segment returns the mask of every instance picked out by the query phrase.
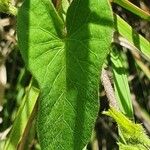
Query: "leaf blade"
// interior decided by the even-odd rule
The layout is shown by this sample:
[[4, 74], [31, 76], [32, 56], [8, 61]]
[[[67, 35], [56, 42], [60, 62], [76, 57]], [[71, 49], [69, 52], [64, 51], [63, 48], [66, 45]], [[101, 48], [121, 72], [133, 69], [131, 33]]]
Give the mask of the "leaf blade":
[[[139, 53], [144, 56], [144, 58], [145, 56], [147, 60], [150, 60], [150, 49], [149, 51], [150, 42], [147, 40], [142, 36], [133, 30], [131, 26], [120, 17], [117, 15], [115, 15], [115, 21], [116, 31], [122, 36], [129, 41], [132, 45], [136, 47], [137, 52], [141, 52]], [[126, 32], [127, 31], [129, 32]]]
[[115, 110], [114, 108], [111, 108], [106, 112], [103, 113], [113, 118], [117, 123], [122, 134], [125, 139], [125, 142], [127, 143], [121, 143], [123, 142], [119, 141], [119, 145], [122, 150], [130, 149], [132, 148], [136, 150], [141, 149], [145, 150], [150, 148], [150, 140], [148, 136], [147, 135], [145, 130], [141, 124], [138, 124], [134, 123], [125, 116], [120, 112]]
[[113, 50], [114, 50], [111, 54], [112, 69], [113, 73], [114, 83], [115, 94], [119, 105], [119, 107], [121, 111], [124, 114], [129, 117], [129, 118], [134, 120], [134, 115], [131, 97], [130, 90], [127, 77], [127, 73], [123, 64], [124, 62], [124, 61], [119, 52], [118, 50], [117, 52], [117, 47], [114, 47]]
[[20, 141], [21, 141], [26, 128], [29, 123], [30, 120], [30, 123], [33, 119], [32, 116], [33, 118], [32, 114], [36, 106], [36, 103], [39, 96], [39, 89], [36, 88], [32, 82], [31, 82], [25, 95], [23, 99], [17, 115], [13, 125], [9, 136], [7, 140], [6, 141], [5, 145], [3, 149], [5, 150], [9, 149], [14, 150], [18, 147], [19, 147]]
[[[39, 106], [38, 127], [40, 141], [42, 149], [71, 149], [78, 150], [83, 148], [86, 144], [90, 136], [96, 115], [98, 112], [98, 92], [99, 74], [103, 63], [108, 53], [111, 42], [113, 30], [112, 24], [113, 20], [111, 9], [107, 1], [103, 0], [103, 5], [96, 0], [75, 0], [72, 2], [67, 14], [67, 33], [65, 32], [64, 27], [52, 5], [52, 3], [47, 0], [39, 1], [41, 0], [30, 0], [30, 7], [27, 4], [29, 1], [25, 1], [19, 16], [18, 27], [19, 33], [18, 33], [20, 48], [28, 67], [34, 76], [38, 81], [42, 94]], [[104, 7], [108, 10], [104, 12], [105, 24], [102, 24], [102, 20], [98, 19], [97, 23], [93, 22], [103, 14], [98, 7]], [[22, 29], [25, 25], [21, 18], [29, 14], [28, 28], [26, 27]], [[86, 23], [85, 15], [92, 12], [92, 13]], [[23, 44], [21, 42], [24, 38], [25, 34], [27, 42]], [[44, 5], [50, 4], [49, 9]], [[107, 22], [109, 22], [111, 26], [106, 26]], [[83, 12], [78, 16], [77, 12]], [[103, 37], [103, 30], [106, 35]], [[27, 9], [26, 14], [23, 12]], [[102, 41], [106, 41], [104, 45]], [[57, 21], [60, 22], [57, 26]], [[83, 7], [85, 11], [82, 11]]]

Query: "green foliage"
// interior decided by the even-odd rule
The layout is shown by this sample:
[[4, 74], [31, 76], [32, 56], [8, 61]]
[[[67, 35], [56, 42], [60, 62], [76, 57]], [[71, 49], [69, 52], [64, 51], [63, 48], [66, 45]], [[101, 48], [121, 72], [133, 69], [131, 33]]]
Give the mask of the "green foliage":
[[39, 139], [42, 150], [70, 149], [79, 150], [83, 148], [90, 139], [91, 132], [98, 112], [98, 88], [100, 71], [108, 53], [109, 53], [113, 30], [113, 22], [112, 11], [108, 2], [109, 1], [103, 0], [100, 2], [96, 0], [74, 0], [68, 10], [65, 23], [62, 21], [55, 9], [51, 1], [47, 0], [26, 0], [19, 11], [18, 18], [18, 37], [20, 50], [27, 66], [37, 80], [41, 90], [41, 98], [39, 103], [38, 128]]
[[132, 145], [128, 145], [120, 143], [118, 143], [119, 145], [119, 150], [148, 150], [147, 147], [144, 146], [140, 144]]
[[117, 47], [114, 46], [112, 50], [110, 60], [111, 58], [112, 67], [114, 82], [114, 88], [116, 97], [119, 107], [121, 111], [122, 112], [131, 119], [133, 119], [134, 118], [133, 113], [133, 109], [131, 97], [128, 81], [127, 76], [126, 70], [124, 66], [124, 61], [119, 52], [118, 50], [117, 52]]
[[121, 36], [125, 38], [124, 41], [121, 41], [120, 42], [121, 45], [121, 42], [124, 42], [123, 46], [127, 48], [132, 50], [130, 46], [131, 44], [134, 48], [133, 49], [141, 54], [145, 59], [150, 60], [150, 51], [149, 49], [150, 45], [149, 41], [144, 38], [144, 37], [139, 34], [125, 21], [120, 17], [117, 15], [115, 15], [115, 24], [116, 30]]
[[140, 17], [149, 21], [150, 21], [150, 14], [143, 10], [138, 7], [129, 1], [127, 0], [113, 0], [113, 2], [117, 4], [130, 11]]
[[10, 1], [11, 0], [0, 0], [0, 12], [3, 12], [11, 14], [16, 15], [17, 11], [16, 13], [16, 8], [13, 6], [12, 5]]
[[9, 0], [0, 0], [0, 10], [5, 12], [8, 8], [9, 6]]
[[150, 140], [148, 136], [146, 134], [144, 129], [141, 124], [136, 124], [131, 121], [121, 113], [112, 108], [107, 112], [105, 112], [103, 113], [111, 117], [116, 121], [123, 136], [125, 140], [125, 143], [123, 143], [119, 142], [120, 149], [123, 150], [128, 150], [132, 149], [139, 150], [146, 150], [150, 148]]
[[8, 138], [4, 147], [3, 150], [16, 150], [16, 147], [19, 147], [19, 143], [22, 139], [24, 134], [27, 129], [27, 124], [34, 118], [31, 118], [33, 111], [35, 107], [36, 102], [39, 95], [39, 90], [32, 85], [30, 84], [28, 88], [26, 93], [22, 102], [16, 118], [11, 131], [9, 138]]
[[[112, 108], [104, 113], [115, 119], [118, 125], [119, 135], [118, 145], [120, 150], [145, 150], [150, 149], [150, 140], [146, 134], [144, 129], [141, 125], [131, 122], [128, 118], [134, 120], [134, 113], [131, 98], [131, 94], [128, 81], [126, 68], [123, 63], [128, 64], [121, 58], [127, 54], [125, 52], [115, 50], [122, 47], [114, 45], [118, 44], [128, 49], [133, 53], [143, 57], [145, 60], [143, 64], [140, 57], [135, 57], [136, 64], [143, 70], [143, 74], [150, 78], [150, 73], [149, 69], [144, 63], [150, 60], [150, 45], [149, 41], [135, 31], [129, 24], [116, 14], [112, 15], [112, 11], [108, 0], [103, 0], [99, 1], [95, 0], [25, 0], [20, 9], [17, 18], [17, 31], [19, 47], [26, 66], [38, 82], [36, 87], [30, 84], [27, 90], [24, 89], [28, 85], [28, 79], [31, 75], [25, 71], [25, 67], [22, 68], [23, 72], [20, 71], [19, 79], [15, 79], [16, 83], [15, 92], [10, 93], [16, 100], [16, 108], [19, 103], [20, 107], [17, 114], [10, 133], [5, 144], [5, 137], [0, 142], [0, 148], [5, 150], [26, 149], [35, 142], [33, 148], [37, 150], [41, 148], [43, 150], [58, 150], [56, 149], [76, 150], [87, 149], [86, 145], [90, 140], [92, 134], [91, 142], [93, 145], [97, 145], [95, 132], [92, 132], [99, 108], [98, 98], [99, 100], [98, 92], [102, 67], [111, 49], [111, 53], [109, 56], [111, 64], [110, 66], [113, 73], [113, 83], [116, 97], [118, 106], [122, 113], [117, 111]], [[150, 20], [150, 15], [128, 1], [124, 0], [113, 0], [113, 2], [146, 20]], [[10, 0], [0, 0], [0, 11], [13, 15], [17, 14], [16, 8], [12, 5]], [[34, 120], [33, 122], [35, 108], [39, 94], [39, 90], [41, 94], [38, 107], [37, 127], [39, 143], [37, 142], [35, 133]], [[114, 94], [113, 89], [110, 83], [106, 96]], [[5, 135], [8, 131], [10, 124], [8, 124], [5, 131], [0, 133], [0, 137]], [[9, 117], [10, 113], [5, 110], [5, 116]], [[114, 29], [113, 22], [115, 22], [115, 31], [113, 36]], [[4, 46], [4, 40], [0, 48]], [[1, 32], [5, 31], [2, 26]], [[21, 84], [22, 80], [27, 83]], [[17, 109], [15, 108], [15, 113], [11, 117], [16, 113]], [[31, 126], [31, 132], [28, 131]], [[12, 39], [8, 36], [5, 37]], [[27, 78], [25, 81], [23, 78]], [[18, 95], [15, 93], [17, 91]]]

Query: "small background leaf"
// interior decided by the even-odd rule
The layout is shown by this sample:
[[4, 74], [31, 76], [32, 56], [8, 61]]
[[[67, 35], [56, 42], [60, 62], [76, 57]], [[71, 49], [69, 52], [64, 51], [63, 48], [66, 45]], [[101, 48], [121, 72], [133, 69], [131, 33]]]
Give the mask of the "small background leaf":
[[18, 111], [18, 113], [13, 125], [9, 136], [3, 149], [6, 150], [16, 150], [17, 147], [19, 147], [19, 143], [22, 139], [23, 135], [26, 130], [25, 129], [27, 128], [27, 124], [31, 123], [31, 121], [33, 118], [31, 120], [31, 114], [32, 114], [39, 95], [39, 90], [33, 86], [30, 85], [24, 97], [20, 107]]
[[124, 61], [119, 52], [118, 50], [117, 52], [117, 47], [114, 46], [111, 55], [112, 69], [113, 73], [114, 85], [116, 97], [118, 101], [119, 107], [121, 111], [122, 112], [131, 119], [135, 118], [134, 117], [133, 109], [132, 104], [131, 96], [128, 82], [127, 73], [127, 72], [123, 64], [124, 64]]
[[133, 45], [137, 48], [137, 50], [149, 60], [150, 60], [150, 52], [149, 48], [150, 46], [150, 42], [144, 38], [144, 37], [139, 34], [126, 22], [120, 17], [117, 15], [115, 15], [115, 23], [117, 32], [126, 39]]
[[128, 150], [127, 148], [131, 149], [132, 148], [136, 150], [145, 150], [150, 148], [150, 140], [148, 136], [146, 134], [144, 129], [141, 124], [136, 124], [131, 121], [121, 113], [112, 108], [107, 112], [105, 112], [103, 113], [113, 118], [117, 123], [125, 140], [126, 143], [121, 143], [120, 141], [120, 144], [121, 150]]
[[129, 1], [127, 0], [113, 0], [113, 2], [121, 6], [126, 9], [135, 14], [143, 19], [145, 19], [149, 21], [150, 21], [150, 14], [143, 10], [138, 7]]

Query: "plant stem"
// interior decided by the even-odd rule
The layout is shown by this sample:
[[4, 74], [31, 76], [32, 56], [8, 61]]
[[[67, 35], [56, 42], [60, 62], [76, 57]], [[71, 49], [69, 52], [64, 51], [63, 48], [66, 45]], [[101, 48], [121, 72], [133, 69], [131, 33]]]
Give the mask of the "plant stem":
[[102, 69], [102, 73], [101, 77], [102, 83], [104, 87], [106, 94], [107, 97], [109, 101], [109, 105], [117, 110], [119, 109], [118, 105], [116, 100], [114, 91], [109, 78], [108, 75], [107, 71], [104, 69]]
[[141, 9], [133, 4], [127, 0], [111, 0], [111, 2], [113, 2], [121, 6], [129, 11], [142, 18], [146, 20], [150, 21], [150, 14]]

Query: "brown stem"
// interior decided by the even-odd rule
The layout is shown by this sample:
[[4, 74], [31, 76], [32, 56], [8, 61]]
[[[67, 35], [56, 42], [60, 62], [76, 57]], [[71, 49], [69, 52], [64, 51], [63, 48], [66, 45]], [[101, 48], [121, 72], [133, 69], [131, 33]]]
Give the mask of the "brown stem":
[[101, 77], [102, 83], [104, 87], [106, 94], [107, 97], [109, 102], [109, 105], [117, 110], [119, 109], [118, 104], [117, 106], [117, 101], [116, 100], [114, 91], [109, 78], [107, 71], [104, 69], [102, 69], [102, 72]]
[[54, 5], [56, 9], [56, 10], [60, 10], [59, 9], [61, 6], [62, 0], [52, 0], [52, 2]]

